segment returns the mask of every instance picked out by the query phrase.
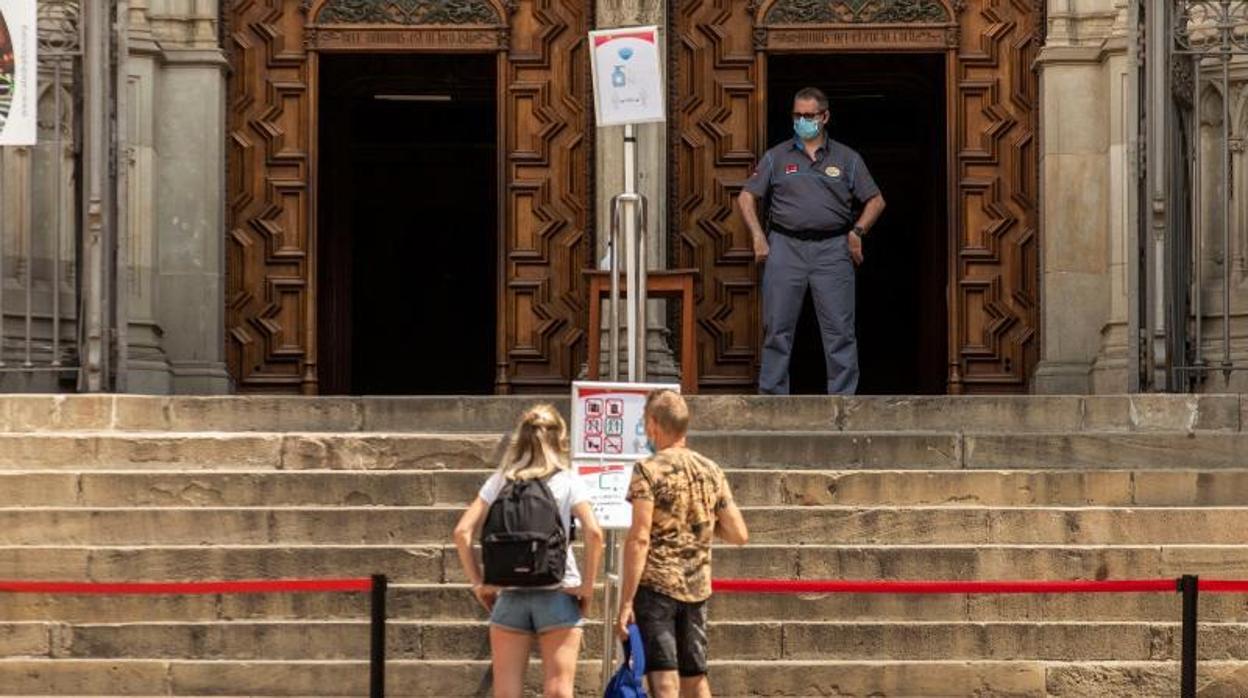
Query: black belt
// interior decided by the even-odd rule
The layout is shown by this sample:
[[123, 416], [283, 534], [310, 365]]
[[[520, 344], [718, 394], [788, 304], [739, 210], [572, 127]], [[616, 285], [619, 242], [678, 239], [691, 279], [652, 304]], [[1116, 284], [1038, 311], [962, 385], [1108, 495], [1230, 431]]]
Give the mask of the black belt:
[[820, 230], [804, 229], [798, 230], [786, 228], [772, 223], [771, 230], [790, 238], [807, 241], [817, 241], [829, 239], [845, 235], [853, 228], [851, 227], [844, 227], [840, 229], [831, 231], [825, 230]]

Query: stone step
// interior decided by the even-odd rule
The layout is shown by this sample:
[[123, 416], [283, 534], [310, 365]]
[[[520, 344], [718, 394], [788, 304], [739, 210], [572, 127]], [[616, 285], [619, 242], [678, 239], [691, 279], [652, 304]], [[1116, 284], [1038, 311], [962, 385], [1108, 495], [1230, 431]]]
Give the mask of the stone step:
[[[710, 617], [721, 620], [798, 621], [818, 619], [830, 621], [1024, 622], [1174, 622], [1181, 614], [1178, 594], [950, 595], [807, 594], [747, 594], [721, 593], [711, 597]], [[35, 621], [65, 623], [185, 622], [224, 620], [356, 620], [367, 617], [369, 600], [365, 594], [340, 593], [308, 594], [114, 596], [101, 604], [100, 597], [84, 595], [24, 594], [18, 603], [0, 604], [0, 622]], [[394, 584], [390, 589], [387, 609], [392, 620], [481, 621], [487, 617], [464, 584]], [[1202, 621], [1248, 623], [1248, 594], [1204, 594], [1198, 607]]]
[[214, 471], [245, 470], [402, 470], [489, 469], [495, 467], [505, 445], [500, 435], [458, 434], [206, 433], [170, 434], [151, 432], [82, 434], [58, 433], [0, 434], [0, 469], [53, 469], [73, 471], [115, 467], [134, 469], [196, 468]]
[[[1073, 471], [1069, 470], [821, 471], [730, 469], [726, 472], [739, 504], [751, 506], [873, 505], [886, 502], [896, 506], [951, 505], [1016, 507], [1037, 506], [1123, 506], [1146, 507], [1238, 506], [1248, 504], [1248, 470], [1125, 470]], [[203, 470], [142, 471], [0, 471], [0, 507], [30, 506], [83, 507], [316, 506], [392, 506], [467, 505], [493, 469], [440, 471], [255, 471], [215, 472]]]
[[[1093, 430], [1216, 430], [1239, 431], [1248, 420], [1243, 418], [1244, 406], [1239, 395], [1149, 395], [1093, 396], [935, 396], [931, 397], [739, 396], [690, 396], [689, 401], [697, 430], [819, 430], [864, 431], [916, 430], [955, 431], [972, 424], [977, 431], [1039, 432]], [[170, 397], [115, 395], [0, 395], [0, 432], [63, 430], [198, 431], [472, 431], [509, 432], [521, 412], [535, 402], [552, 402], [567, 416], [567, 393], [546, 398], [527, 396], [462, 397], [282, 397], [278, 396]]]
[[[804, 697], [827, 695], [909, 697], [1013, 696], [1031, 698], [1152, 698], [1178, 695], [1178, 667], [1176, 662], [898, 661], [711, 661], [710, 675], [715, 696], [725, 698], [756, 696]], [[85, 660], [12, 658], [0, 660], [0, 685], [15, 695], [186, 695], [342, 696], [367, 694], [367, 665], [364, 661], [240, 662], [178, 660]], [[408, 661], [391, 661], [387, 668], [387, 694], [393, 696], [487, 696], [491, 685], [486, 661]], [[1203, 662], [1200, 667], [1199, 684], [1201, 696], [1238, 696], [1248, 694], [1248, 681], [1239, 662]], [[599, 696], [600, 662], [581, 661], [577, 675], [577, 696]], [[538, 662], [530, 661], [526, 695], [540, 694], [540, 672]]]
[[[1197, 432], [1041, 434], [1006, 434], [926, 432], [845, 433], [762, 431], [694, 433], [689, 444], [729, 468], [810, 469], [916, 469], [923, 470], [974, 469], [1248, 469], [1248, 433]], [[488, 434], [194, 433], [114, 432], [94, 434], [42, 433], [0, 434], [0, 469], [21, 470], [161, 469], [193, 467], [216, 470], [405, 470], [489, 469], [496, 464], [505, 446], [505, 437]]]
[[[952, 623], [930, 622], [711, 621], [708, 629], [712, 656], [720, 660], [909, 660], [1178, 661], [1182, 636], [1178, 623]], [[0, 656], [41, 656], [82, 659], [313, 660], [368, 659], [370, 630], [366, 621], [265, 621], [231, 622], [135, 623], [58, 625], [43, 623], [0, 624]], [[392, 659], [459, 660], [490, 659], [490, 646], [487, 622], [390, 621], [387, 625], [387, 658]], [[1201, 659], [1238, 660], [1248, 659], [1248, 624], [1203, 624], [1198, 643]], [[601, 657], [602, 625], [596, 620], [587, 623], [582, 656], [588, 659]]]
[[777, 469], [916, 469], [921, 470], [964, 469], [1061, 469], [1083, 470], [1128, 469], [1248, 469], [1248, 433], [1081, 433], [1077, 434], [901, 433], [725, 432], [691, 435], [689, 444], [727, 467], [761, 467]]
[[744, 469], [727, 471], [738, 502], [750, 505], [868, 505], [886, 503], [896, 506], [915, 505], [968, 505], [1014, 507], [1039, 506], [1175, 506], [1239, 506], [1248, 503], [1248, 470], [1149, 470], [1103, 469], [1075, 470], [849, 471], [797, 471]]
[[[1243, 542], [1243, 531], [1248, 528], [1248, 508], [1021, 508], [781, 506], [743, 508], [753, 542], [765, 544], [998, 545], [1231, 545]], [[127, 545], [139, 540], [148, 545], [415, 545], [447, 543], [462, 507], [200, 508], [0, 508], [0, 545]]]
[[[1098, 546], [1054, 545], [909, 546], [902, 545], [752, 545], [742, 548], [718, 548], [714, 554], [716, 578], [802, 579], [933, 579], [974, 580], [1049, 579], [1053, 580], [1169, 578], [1191, 573], [1213, 578], [1248, 578], [1248, 545]], [[0, 568], [11, 579], [112, 581], [356, 577], [385, 572], [396, 583], [463, 582], [463, 576], [453, 547], [444, 545], [368, 546], [193, 546], [0, 546]]]
[[1097, 434], [1085, 433], [1064, 435], [1004, 434], [967, 435], [963, 440], [962, 464], [967, 468], [1047, 468], [1100, 469], [1119, 467], [1172, 469], [1177, 468], [1248, 468], [1248, 434], [1191, 433], [1186, 436], [1160, 433], [1148, 434]]
[[[504, 436], [484, 434], [195, 433], [171, 434], [152, 432], [76, 434], [62, 433], [0, 434], [0, 468], [86, 470], [103, 467], [161, 469], [173, 466], [218, 470], [252, 469], [413, 470], [488, 469], [497, 464], [505, 446]], [[728, 466], [775, 464], [802, 468], [839, 466], [960, 468], [960, 437], [954, 434], [870, 434], [755, 432], [696, 435], [690, 443]], [[1232, 437], [1238, 434], [1211, 434], [1210, 437]], [[1165, 439], [1182, 438], [1163, 434]]]
[[[1180, 601], [1178, 595], [1130, 593], [1126, 594], [1001, 595], [765, 594], [721, 593], [711, 597], [711, 617], [725, 620], [746, 618], [767, 621], [813, 620], [882, 621], [1006, 622], [1031, 620], [1051, 622], [1086, 621], [1111, 622], [1130, 621], [1167, 623], [1179, 617]], [[101, 604], [97, 596], [24, 593], [19, 604], [0, 605], [0, 622], [33, 621], [95, 623], [142, 621], [280, 620], [325, 620], [358, 619], [368, 616], [368, 598], [362, 594], [340, 593], [304, 594], [214, 595], [153, 595], [109, 597], [108, 604]], [[399, 620], [483, 620], [487, 617], [464, 584], [457, 583], [391, 584], [388, 605], [390, 617]], [[1248, 594], [1205, 594], [1199, 604], [1201, 619], [1213, 622], [1248, 623]]]

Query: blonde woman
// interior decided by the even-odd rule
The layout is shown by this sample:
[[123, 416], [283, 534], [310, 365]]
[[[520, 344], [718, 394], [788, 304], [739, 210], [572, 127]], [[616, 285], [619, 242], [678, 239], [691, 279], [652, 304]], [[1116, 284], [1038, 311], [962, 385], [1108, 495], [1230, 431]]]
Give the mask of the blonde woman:
[[[461, 564], [478, 601], [490, 614], [490, 637], [495, 698], [518, 698], [523, 695], [524, 679], [534, 637], [539, 647], [544, 676], [543, 689], [545, 698], [570, 698], [573, 694], [583, 623], [590, 613], [595, 578], [603, 548], [603, 536], [591, 509], [588, 490], [570, 467], [567, 424], [551, 405], [538, 405], [527, 410], [521, 418], [499, 470], [487, 480], [454, 529], [453, 535]], [[568, 545], [565, 568], [560, 582], [546, 587], [491, 587], [484, 584], [484, 572], [472, 549], [494, 502], [512, 484], [533, 480], [544, 482], [557, 505], [564, 531], [570, 531], [573, 517], [577, 520], [584, 543], [584, 574], [579, 570], [571, 550], [571, 535], [567, 535]]]

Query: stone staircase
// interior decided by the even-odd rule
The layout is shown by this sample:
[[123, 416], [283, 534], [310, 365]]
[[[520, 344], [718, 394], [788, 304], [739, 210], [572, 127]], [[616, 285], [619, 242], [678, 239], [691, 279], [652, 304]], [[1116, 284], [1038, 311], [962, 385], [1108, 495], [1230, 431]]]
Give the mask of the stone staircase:
[[[525, 398], [431, 398], [377, 399], [66, 397], [0, 397], [0, 578], [113, 581], [390, 575], [390, 695], [488, 696], [488, 650], [483, 616], [464, 587], [448, 534], [459, 511], [492, 468]], [[724, 464], [752, 531], [750, 546], [715, 552], [718, 577], [897, 579], [1114, 579], [1193, 575], [1248, 578], [1248, 401], [1235, 396], [874, 398], [692, 398], [697, 431], [691, 444]], [[712, 601], [713, 683], [717, 696], [1177, 696], [1179, 598], [1169, 595], [1071, 596], [720, 595]], [[37, 595], [0, 597], [0, 693], [7, 695], [363, 695], [367, 679], [367, 600], [363, 594], [107, 597]], [[1248, 696], [1248, 597], [1205, 595], [1201, 605], [1202, 696]], [[579, 685], [585, 696], [597, 692], [600, 631], [590, 630]]]

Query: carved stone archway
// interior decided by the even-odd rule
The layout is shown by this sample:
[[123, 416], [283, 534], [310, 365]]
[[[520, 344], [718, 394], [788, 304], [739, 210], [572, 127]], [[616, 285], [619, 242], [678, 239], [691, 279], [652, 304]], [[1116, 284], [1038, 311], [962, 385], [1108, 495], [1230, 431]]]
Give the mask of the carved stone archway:
[[954, 392], [1013, 392], [1025, 390], [1038, 353], [1038, 80], [1032, 66], [1042, 38], [1042, 9], [1036, 0], [676, 0], [670, 10], [672, 96], [670, 225], [676, 266], [699, 268], [702, 282], [698, 294], [700, 384], [707, 390], [753, 391], [759, 356], [760, 331], [758, 278], [749, 236], [732, 207], [734, 200], [765, 144], [765, 56], [777, 52], [940, 52], [948, 55], [949, 286], [949, 391]]
[[317, 57], [324, 52], [493, 52], [499, 56], [499, 261], [496, 389], [500, 392], [546, 389], [569, 382], [583, 358], [585, 288], [582, 272], [590, 260], [591, 156], [588, 62], [584, 41], [592, 20], [591, 4], [582, 0], [241, 0], [227, 8], [228, 48], [233, 72], [229, 81], [227, 303], [226, 343], [230, 369], [239, 391], [318, 392], [316, 292], [316, 123]]

